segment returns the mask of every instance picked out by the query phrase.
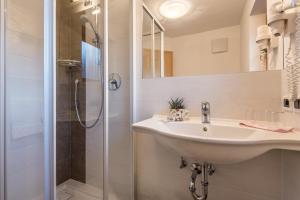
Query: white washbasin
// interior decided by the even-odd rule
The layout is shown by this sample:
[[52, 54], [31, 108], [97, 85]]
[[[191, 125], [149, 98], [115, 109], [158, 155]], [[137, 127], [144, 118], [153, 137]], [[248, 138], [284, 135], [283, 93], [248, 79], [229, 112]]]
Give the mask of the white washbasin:
[[295, 131], [290, 133], [278, 133], [239, 126], [239, 120], [212, 119], [211, 124], [202, 124], [200, 118], [191, 118], [190, 120], [182, 122], [170, 122], [166, 120], [166, 116], [160, 116], [156, 115], [149, 119], [133, 124], [133, 129], [136, 134], [149, 134], [154, 135], [158, 142], [176, 152], [181, 156], [182, 156], [208, 162], [215, 164], [229, 164], [241, 162], [253, 158], [273, 149], [284, 149], [300, 151], [300, 133]]

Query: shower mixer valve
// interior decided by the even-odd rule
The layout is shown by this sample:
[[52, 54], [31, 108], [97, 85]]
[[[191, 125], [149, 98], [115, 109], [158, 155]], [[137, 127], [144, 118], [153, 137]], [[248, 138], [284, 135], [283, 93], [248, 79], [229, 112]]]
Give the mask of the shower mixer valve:
[[120, 88], [122, 83], [121, 78], [121, 76], [117, 73], [111, 73], [109, 79], [109, 88], [111, 91], [115, 91], [119, 89]]

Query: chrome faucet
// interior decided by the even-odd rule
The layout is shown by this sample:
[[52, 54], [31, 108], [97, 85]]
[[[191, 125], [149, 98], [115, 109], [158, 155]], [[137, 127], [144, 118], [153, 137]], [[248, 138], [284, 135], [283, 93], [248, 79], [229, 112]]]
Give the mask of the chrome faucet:
[[202, 102], [201, 105], [202, 119], [202, 123], [210, 123], [210, 103], [208, 102]]

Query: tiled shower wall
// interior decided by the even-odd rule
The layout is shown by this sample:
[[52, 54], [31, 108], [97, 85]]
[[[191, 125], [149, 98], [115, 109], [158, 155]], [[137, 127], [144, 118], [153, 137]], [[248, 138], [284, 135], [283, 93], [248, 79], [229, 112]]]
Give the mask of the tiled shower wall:
[[[70, 112], [71, 108], [70, 101], [70, 87], [69, 85], [70, 79], [63, 66], [57, 65], [57, 113], [57, 125], [56, 129], [57, 131], [56, 144], [57, 150], [56, 159], [57, 181], [57, 185], [67, 180], [71, 177], [71, 170], [69, 170], [71, 166], [71, 159], [70, 155], [71, 151], [71, 143], [70, 139], [71, 135]], [[57, 1], [57, 16], [58, 20], [57, 29], [57, 50], [58, 58], [70, 58], [70, 49], [68, 48], [70, 45], [69, 35], [70, 35], [69, 19], [68, 15], [62, 15], [62, 11], [64, 7], [61, 1]]]
[[[81, 127], [75, 116], [74, 97], [74, 82], [75, 78], [80, 78], [80, 72], [79, 68], [72, 69], [66, 66], [60, 65], [58, 62], [57, 67], [57, 132], [56, 136], [57, 152], [57, 159], [56, 163], [57, 173], [57, 184], [60, 184], [71, 178], [85, 183], [85, 150], [86, 146], [85, 137], [85, 129]], [[64, 1], [57, 1], [57, 55], [58, 59], [70, 59], [81, 60], [81, 52], [80, 48], [81, 34], [81, 26], [79, 22], [79, 17], [70, 12]], [[85, 102], [85, 87], [82, 83], [79, 87], [80, 93], [79, 95], [81, 115], [84, 120]]]

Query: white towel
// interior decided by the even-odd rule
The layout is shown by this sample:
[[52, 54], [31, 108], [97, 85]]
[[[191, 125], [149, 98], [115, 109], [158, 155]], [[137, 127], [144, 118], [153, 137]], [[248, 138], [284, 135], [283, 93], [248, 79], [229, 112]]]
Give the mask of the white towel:
[[269, 122], [255, 121], [243, 121], [239, 123], [241, 124], [239, 125], [243, 126], [253, 128], [259, 129], [267, 131], [275, 132], [280, 133], [289, 133], [293, 132], [294, 128], [292, 127], [288, 127], [282, 126], [276, 123]]

